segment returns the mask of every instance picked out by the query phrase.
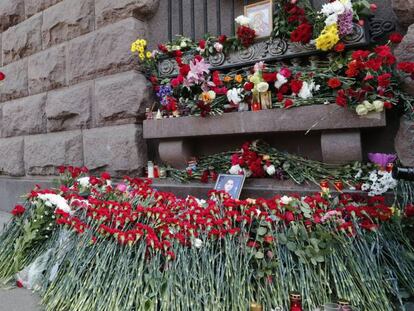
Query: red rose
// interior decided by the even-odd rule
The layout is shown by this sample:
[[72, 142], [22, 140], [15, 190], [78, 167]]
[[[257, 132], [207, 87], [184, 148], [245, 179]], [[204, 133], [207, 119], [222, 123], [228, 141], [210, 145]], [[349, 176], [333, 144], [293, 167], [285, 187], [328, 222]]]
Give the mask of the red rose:
[[0, 72], [0, 81], [4, 80], [5, 78], [5, 74], [2, 72]]
[[181, 50], [177, 50], [174, 52], [174, 56], [177, 57], [182, 57], [183, 54]]
[[391, 42], [397, 44], [401, 42], [403, 38], [403, 36], [399, 33], [392, 33], [391, 35], [390, 33], [389, 39]]
[[270, 235], [266, 235], [266, 237], [265, 235], [263, 239], [264, 241], [265, 242], [269, 244], [272, 244], [274, 240], [275, 239], [271, 236]]
[[237, 30], [237, 37], [241, 42], [242, 45], [247, 48], [248, 47], [252, 44], [253, 44], [256, 34], [255, 30], [251, 29], [250, 27], [244, 26], [239, 26]]
[[284, 108], [288, 109], [289, 108], [293, 106], [294, 102], [290, 99], [286, 99], [284, 104]]
[[352, 53], [352, 59], [354, 60], [358, 60], [362, 59], [362, 60], [368, 57], [371, 52], [370, 51], [362, 50], [357, 50]]
[[254, 83], [250, 82], [246, 82], [244, 85], [244, 89], [247, 91], [251, 91], [254, 87]]
[[19, 288], [23, 288], [24, 286], [22, 281], [21, 280], [17, 280], [16, 282], [16, 286]]
[[301, 24], [292, 32], [290, 38], [292, 42], [300, 42], [305, 44], [309, 42], [312, 38], [313, 27], [309, 23], [305, 22]]
[[17, 217], [18, 216], [19, 216], [23, 215], [26, 210], [22, 205], [16, 205], [12, 211], [11, 210], [11, 214], [12, 214]]
[[226, 35], [222, 35], [218, 36], [218, 42], [222, 44], [223, 44], [225, 43], [227, 39]]
[[66, 170], [66, 167], [64, 166], [59, 166], [57, 169], [59, 173], [60, 174], [64, 174]]
[[342, 83], [341, 82], [338, 78], [330, 78], [328, 81], [328, 86], [333, 89], [340, 87]]
[[286, 211], [285, 214], [285, 219], [287, 223], [289, 223], [295, 220], [293, 212], [289, 211]]
[[204, 50], [206, 45], [206, 41], [204, 40], [200, 40], [199, 43], [199, 48], [203, 50]]
[[201, 55], [197, 54], [196, 56], [195, 54], [194, 60], [195, 62], [199, 62], [203, 60], [203, 57]]
[[337, 44], [334, 49], [335, 49], [336, 52], [343, 52], [345, 49], [345, 44], [341, 42]]

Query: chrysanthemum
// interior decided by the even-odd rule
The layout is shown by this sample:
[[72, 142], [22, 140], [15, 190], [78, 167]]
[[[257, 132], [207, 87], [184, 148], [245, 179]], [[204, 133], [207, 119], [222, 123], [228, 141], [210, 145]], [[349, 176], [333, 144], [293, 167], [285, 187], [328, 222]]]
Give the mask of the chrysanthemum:
[[333, 24], [325, 27], [318, 38], [316, 40], [316, 48], [320, 50], [327, 51], [334, 47], [335, 46], [338, 41], [339, 43], [338, 27], [336, 23]]

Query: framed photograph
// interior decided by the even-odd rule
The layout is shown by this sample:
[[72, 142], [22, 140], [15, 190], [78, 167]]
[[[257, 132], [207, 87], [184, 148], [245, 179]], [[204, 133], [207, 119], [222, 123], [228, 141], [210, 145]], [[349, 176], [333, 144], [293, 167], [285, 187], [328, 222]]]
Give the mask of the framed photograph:
[[239, 199], [245, 179], [245, 175], [236, 175], [224, 174], [220, 174], [217, 179], [214, 189], [217, 190], [222, 190], [226, 192], [234, 199]]
[[244, 15], [250, 18], [251, 22], [251, 26], [256, 32], [258, 38], [262, 38], [270, 36], [273, 29], [273, 0], [267, 0], [248, 5], [244, 7]]

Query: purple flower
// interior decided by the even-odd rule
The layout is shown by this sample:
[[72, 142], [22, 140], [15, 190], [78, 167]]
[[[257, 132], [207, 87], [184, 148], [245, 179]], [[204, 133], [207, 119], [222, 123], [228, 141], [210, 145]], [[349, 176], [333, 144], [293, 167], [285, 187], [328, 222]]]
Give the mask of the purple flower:
[[393, 163], [397, 158], [398, 157], [394, 154], [375, 153], [368, 153], [368, 157], [371, 162], [378, 165], [385, 168], [388, 163]]
[[345, 36], [351, 34], [353, 30], [353, 14], [352, 10], [346, 10], [344, 13], [338, 16], [338, 20], [339, 32], [341, 36]]
[[167, 105], [168, 103], [167, 97], [172, 95], [173, 92], [171, 86], [169, 85], [161, 85], [157, 93], [156, 94], [160, 101], [163, 106]]

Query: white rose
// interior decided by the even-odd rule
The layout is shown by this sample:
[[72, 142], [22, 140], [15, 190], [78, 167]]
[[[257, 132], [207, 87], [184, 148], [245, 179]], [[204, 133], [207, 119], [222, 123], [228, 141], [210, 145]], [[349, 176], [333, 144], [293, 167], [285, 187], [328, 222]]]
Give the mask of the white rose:
[[269, 84], [266, 82], [262, 82], [258, 83], [256, 87], [257, 91], [261, 93], [263, 92], [267, 92], [269, 88]]
[[89, 182], [89, 177], [84, 177], [80, 178], [77, 180], [82, 187], [89, 187], [90, 183]]
[[187, 43], [184, 41], [182, 41], [180, 45], [181, 48], [183, 48], [187, 47]]
[[368, 114], [368, 110], [365, 105], [361, 104], [357, 106], [356, 109], [356, 113], [361, 116], [363, 115], [367, 115]]
[[376, 112], [382, 112], [384, 107], [384, 102], [380, 100], [376, 100], [372, 103], [374, 107]]
[[275, 174], [276, 170], [274, 165], [268, 165], [270, 166], [265, 166], [266, 173], [271, 176]]
[[229, 173], [233, 175], [237, 175], [242, 171], [242, 167], [241, 169], [240, 165], [236, 164], [238, 165], [234, 165], [230, 168]]
[[215, 50], [220, 53], [223, 49], [223, 45], [221, 43], [217, 42], [214, 44], [214, 46]]
[[211, 100], [214, 100], [216, 97], [216, 93], [213, 91], [211, 90], [207, 92]]
[[235, 20], [236, 22], [237, 23], [242, 26], [249, 26], [250, 22], [251, 22], [250, 18], [243, 15], [238, 16]]
[[280, 202], [286, 205], [290, 204], [293, 200], [293, 198], [289, 197], [285, 195], [286, 196], [283, 196], [280, 200]]
[[196, 237], [193, 241], [193, 243], [192, 243], [194, 247], [199, 248], [201, 248], [203, 244], [203, 241], [197, 238]]
[[373, 104], [366, 100], [361, 103], [365, 106], [368, 111], [372, 111], [376, 109], [375, 108]]

